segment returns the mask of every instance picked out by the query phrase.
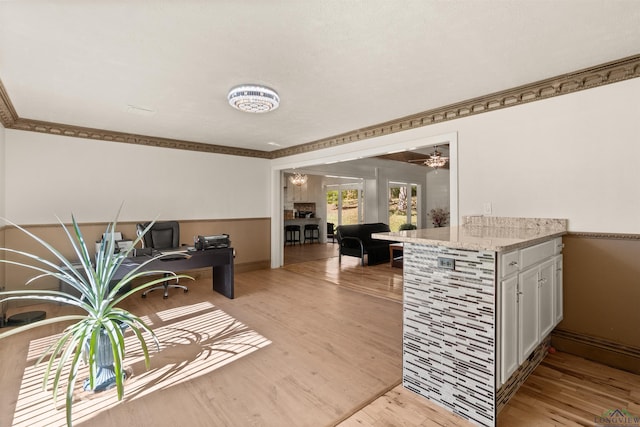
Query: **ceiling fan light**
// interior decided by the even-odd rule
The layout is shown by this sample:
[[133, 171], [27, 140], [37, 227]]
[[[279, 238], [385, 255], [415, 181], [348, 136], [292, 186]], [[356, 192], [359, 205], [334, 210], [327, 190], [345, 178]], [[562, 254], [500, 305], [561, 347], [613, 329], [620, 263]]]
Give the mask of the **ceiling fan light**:
[[256, 85], [241, 85], [231, 89], [227, 96], [228, 101], [231, 106], [241, 111], [252, 113], [264, 113], [274, 110], [279, 107], [280, 100], [279, 96], [274, 90], [267, 87]]
[[431, 167], [437, 170], [439, 168], [444, 167], [447, 163], [449, 159], [448, 157], [443, 157], [439, 151], [437, 151], [437, 145], [434, 148], [434, 153], [430, 157], [425, 160], [424, 164], [429, 167]]

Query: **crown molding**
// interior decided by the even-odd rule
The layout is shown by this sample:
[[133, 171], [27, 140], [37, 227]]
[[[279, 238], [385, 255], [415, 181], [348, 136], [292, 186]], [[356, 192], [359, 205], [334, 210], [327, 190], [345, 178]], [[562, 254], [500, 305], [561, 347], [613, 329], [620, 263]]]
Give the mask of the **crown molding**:
[[572, 93], [634, 78], [640, 77], [640, 54], [574, 72], [528, 84], [521, 86], [419, 113], [372, 126], [319, 140], [287, 148], [280, 149], [272, 152], [273, 158], [282, 157], [314, 151], [362, 140], [479, 114]]
[[90, 139], [150, 146], [220, 154], [264, 158], [266, 159], [270, 158], [269, 153], [265, 151], [246, 149], [240, 148], [172, 139], [125, 133], [70, 125], [18, 118], [10, 128], [19, 130]]
[[18, 118], [17, 113], [14, 108], [2, 82], [0, 80], [0, 123], [6, 128], [11, 128], [15, 123]]
[[551, 98], [635, 78], [640, 77], [640, 54], [517, 87], [430, 110], [311, 142], [268, 152], [264, 151], [133, 134], [20, 118], [16, 112], [0, 80], [0, 121], [5, 128], [91, 139], [220, 154], [272, 159], [310, 152], [443, 122]]

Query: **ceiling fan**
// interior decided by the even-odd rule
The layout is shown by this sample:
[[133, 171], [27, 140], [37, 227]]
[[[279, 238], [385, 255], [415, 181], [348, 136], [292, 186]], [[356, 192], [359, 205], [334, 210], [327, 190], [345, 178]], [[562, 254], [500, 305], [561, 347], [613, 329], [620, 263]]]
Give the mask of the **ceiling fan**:
[[442, 153], [437, 150], [438, 146], [434, 146], [434, 150], [433, 154], [429, 155], [429, 157], [420, 159], [412, 159], [407, 162], [414, 163], [421, 163], [428, 167], [434, 168], [436, 171], [440, 168], [442, 168], [449, 164], [449, 157], [443, 156], [442, 157]]
[[[428, 167], [427, 161], [436, 155], [440, 156], [440, 164], [444, 160], [445, 165], [436, 167], [431, 165], [436, 171], [440, 168], [445, 169], [449, 168], [448, 156], [442, 156], [443, 153], [437, 150], [437, 146], [435, 146], [432, 154], [425, 152], [421, 152], [423, 149], [419, 151], [401, 151], [374, 156], [381, 159], [403, 162], [404, 163], [412, 163], [419, 164], [422, 166]], [[444, 144], [442, 145], [444, 153], [448, 153], [448, 144]], [[425, 156], [430, 156], [426, 158]]]

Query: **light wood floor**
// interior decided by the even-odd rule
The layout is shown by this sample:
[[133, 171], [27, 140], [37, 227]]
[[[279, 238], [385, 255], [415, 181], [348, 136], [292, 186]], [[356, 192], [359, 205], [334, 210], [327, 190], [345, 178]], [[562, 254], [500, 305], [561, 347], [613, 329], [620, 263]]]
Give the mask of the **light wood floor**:
[[[191, 283], [187, 295], [175, 290], [166, 301], [160, 294], [128, 299], [128, 308], [137, 314], [146, 315], [160, 337], [163, 350], [153, 355], [151, 371], [145, 371], [136, 347], [128, 348], [129, 376], [125, 388], [125, 400], [117, 404], [111, 391], [98, 394], [77, 391], [74, 412], [77, 426], [287, 426], [466, 426], [470, 424], [399, 386], [401, 377], [401, 270], [384, 265], [361, 267], [355, 258], [345, 257], [340, 266], [335, 258], [323, 256], [335, 249], [318, 244], [306, 245], [312, 260], [304, 262], [304, 253], [281, 269], [236, 274], [236, 300], [229, 300], [211, 291], [210, 278]], [[610, 409], [624, 409], [640, 415], [640, 377], [560, 353], [548, 356], [500, 415], [499, 426], [594, 425], [594, 417]], [[0, 341], [0, 381], [0, 426], [63, 426], [63, 404], [53, 405], [49, 393], [41, 392], [34, 357], [54, 331], [48, 327]], [[57, 306], [49, 308], [49, 318], [66, 310]]]
[[392, 300], [398, 302], [402, 302], [402, 268], [391, 268], [388, 263], [362, 267], [359, 258], [351, 257], [343, 257], [341, 263], [339, 263], [337, 244], [327, 244], [313, 244], [289, 246], [285, 246], [285, 269], [307, 277], [319, 278], [342, 288], [362, 292], [371, 295]]
[[309, 244], [297, 244], [293, 245], [289, 244], [284, 246], [284, 263], [287, 267], [292, 264], [310, 261], [330, 258], [338, 256], [338, 243], [311, 243]]
[[[401, 374], [401, 305], [395, 302], [344, 289], [317, 278], [303, 276], [283, 269], [238, 273], [235, 279], [236, 299], [230, 300], [212, 291], [210, 279], [189, 284], [190, 291], [186, 294], [174, 289], [166, 301], [161, 294], [152, 294], [145, 299], [131, 298], [127, 300], [128, 309], [140, 315], [146, 315], [160, 338], [163, 350], [153, 354], [151, 371], [145, 371], [138, 351], [132, 346], [128, 351], [132, 374], [127, 381], [124, 401], [115, 405], [112, 392], [95, 394], [77, 391], [74, 412], [78, 425], [105, 426], [133, 425], [138, 426], [320, 426], [331, 425], [361, 407], [374, 396], [380, 395], [399, 383]], [[36, 333], [27, 333], [6, 339], [0, 345], [0, 376], [3, 386], [0, 395], [0, 426], [63, 425], [62, 401], [56, 407], [52, 405], [50, 395], [39, 391], [38, 371], [33, 365], [37, 353], [28, 347], [42, 347], [54, 330], [45, 326]], [[51, 310], [61, 312], [60, 306]]]

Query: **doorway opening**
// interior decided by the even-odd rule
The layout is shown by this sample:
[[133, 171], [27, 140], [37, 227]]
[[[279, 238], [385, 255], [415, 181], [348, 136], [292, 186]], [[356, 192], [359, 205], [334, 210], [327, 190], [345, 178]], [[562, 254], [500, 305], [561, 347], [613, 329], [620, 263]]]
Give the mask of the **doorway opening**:
[[[320, 218], [323, 214], [326, 222], [331, 222], [331, 213], [326, 210], [332, 199], [334, 206], [343, 195], [345, 199], [352, 196], [336, 188], [328, 203], [326, 197], [327, 186], [337, 182], [326, 182], [332, 178], [347, 177], [361, 180], [362, 188], [366, 193], [366, 210], [362, 191], [355, 199], [359, 201], [357, 206], [350, 209], [358, 212], [355, 216], [357, 221], [384, 222], [389, 217], [388, 182], [409, 184], [406, 190], [407, 197], [413, 207], [415, 197], [416, 210], [410, 209], [399, 215], [404, 223], [415, 224], [419, 229], [431, 226], [427, 215], [430, 210], [440, 207], [449, 209], [449, 225], [458, 225], [458, 176], [457, 163], [458, 137], [456, 132], [432, 136], [420, 136], [421, 132], [413, 133], [411, 138], [401, 138], [407, 134], [401, 133], [360, 141], [316, 151], [271, 160], [272, 175], [271, 184], [275, 202], [272, 206], [271, 217], [271, 267], [276, 268], [282, 266], [284, 261], [283, 231], [285, 212], [283, 205], [287, 195], [283, 188], [283, 178], [287, 171], [296, 170], [310, 176], [324, 177], [317, 188], [318, 206]], [[391, 160], [380, 158], [390, 153], [409, 152], [423, 156], [433, 152], [434, 145], [440, 147], [445, 145], [449, 147], [449, 160], [447, 173], [437, 173], [433, 171], [422, 172], [422, 166], [414, 165], [419, 176], [409, 171], [397, 173], [379, 162]], [[346, 211], [345, 206], [339, 209], [335, 206], [335, 224], [345, 224], [349, 220], [342, 217]], [[413, 184], [418, 184], [414, 189]]]

